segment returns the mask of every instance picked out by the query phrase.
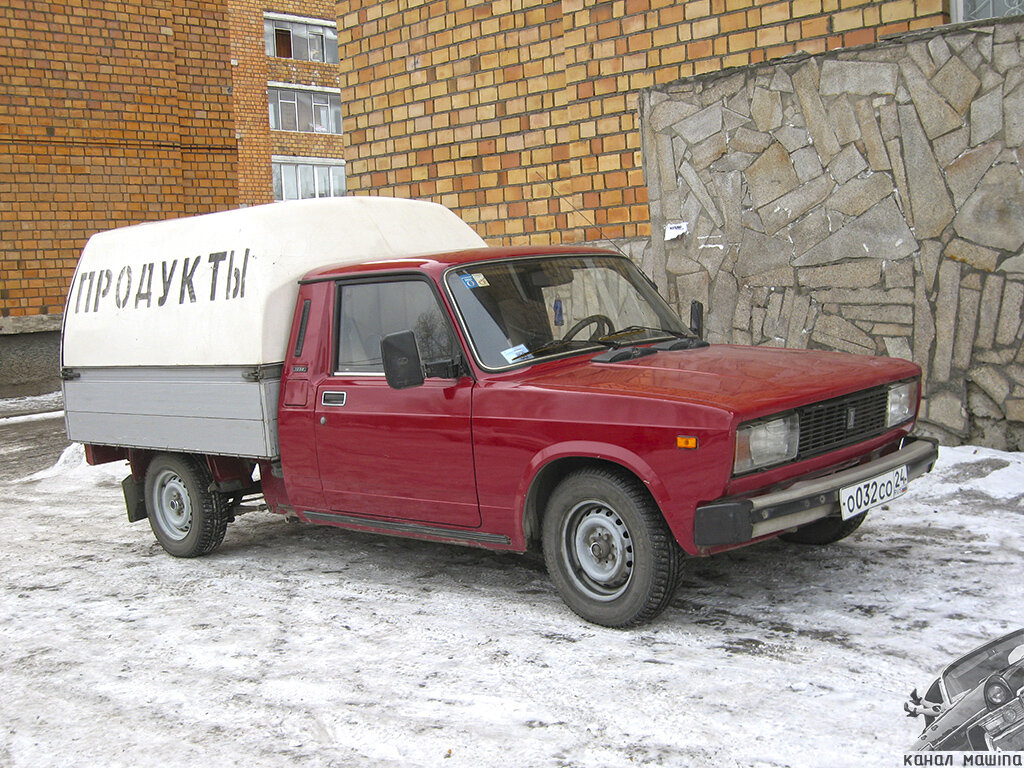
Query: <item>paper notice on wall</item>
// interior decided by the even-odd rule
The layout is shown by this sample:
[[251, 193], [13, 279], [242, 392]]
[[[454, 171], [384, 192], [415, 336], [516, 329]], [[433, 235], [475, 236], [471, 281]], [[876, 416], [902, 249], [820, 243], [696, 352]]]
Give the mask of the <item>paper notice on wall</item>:
[[688, 232], [688, 222], [671, 222], [666, 226], [665, 235], [665, 241], [669, 241], [680, 237]]

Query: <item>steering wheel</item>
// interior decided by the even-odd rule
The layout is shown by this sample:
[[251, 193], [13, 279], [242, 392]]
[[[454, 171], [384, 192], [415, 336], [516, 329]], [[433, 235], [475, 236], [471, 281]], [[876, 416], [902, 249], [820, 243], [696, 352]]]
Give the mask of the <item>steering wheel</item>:
[[590, 325], [596, 325], [594, 332], [590, 335], [590, 339], [594, 339], [598, 337], [610, 334], [614, 328], [612, 321], [606, 316], [602, 314], [594, 314], [583, 318], [577, 322], [563, 335], [562, 340], [567, 341], [572, 339], [582, 330]]

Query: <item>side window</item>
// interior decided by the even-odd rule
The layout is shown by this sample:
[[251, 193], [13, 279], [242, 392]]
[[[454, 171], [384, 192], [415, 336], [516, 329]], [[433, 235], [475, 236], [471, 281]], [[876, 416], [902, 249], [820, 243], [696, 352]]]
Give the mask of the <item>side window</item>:
[[431, 286], [423, 280], [409, 279], [385, 282], [346, 284], [339, 284], [339, 310], [337, 372], [383, 373], [380, 348], [381, 338], [388, 334], [405, 330], [413, 330], [422, 360], [426, 364], [453, 359], [456, 345], [449, 323]]

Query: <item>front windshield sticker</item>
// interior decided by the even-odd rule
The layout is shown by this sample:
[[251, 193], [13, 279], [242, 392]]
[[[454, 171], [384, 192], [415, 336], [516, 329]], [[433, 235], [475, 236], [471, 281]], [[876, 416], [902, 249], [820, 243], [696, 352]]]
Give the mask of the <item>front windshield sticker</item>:
[[525, 344], [520, 344], [512, 348], [506, 349], [501, 352], [502, 356], [510, 363], [533, 358], [533, 355], [529, 353], [529, 352]]
[[560, 327], [564, 325], [563, 303], [561, 299], [556, 299], [553, 306], [553, 321], [555, 326]]
[[486, 278], [482, 273], [475, 273], [470, 275], [462, 275], [461, 278], [466, 287], [471, 289], [490, 286]]

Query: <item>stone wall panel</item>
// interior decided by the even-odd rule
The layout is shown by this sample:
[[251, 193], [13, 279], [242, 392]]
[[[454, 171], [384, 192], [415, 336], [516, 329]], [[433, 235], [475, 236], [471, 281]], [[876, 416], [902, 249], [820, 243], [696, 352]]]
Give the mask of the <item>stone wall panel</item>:
[[[751, 65], [733, 71], [701, 75], [648, 91], [641, 99], [641, 124], [654, 135], [671, 134], [685, 142], [684, 156], [645, 159], [662, 191], [673, 184], [693, 201], [682, 217], [690, 224], [688, 258], [668, 261], [681, 309], [694, 297], [708, 302], [709, 340], [828, 349], [911, 358], [922, 366], [925, 384], [922, 427], [949, 442], [971, 439], [1024, 450], [1024, 173], [1018, 148], [1024, 144], [1024, 23], [997, 20], [910, 33], [870, 45]], [[653, 232], [666, 222], [652, 215]], [[665, 141], [647, 142], [659, 152]]]

